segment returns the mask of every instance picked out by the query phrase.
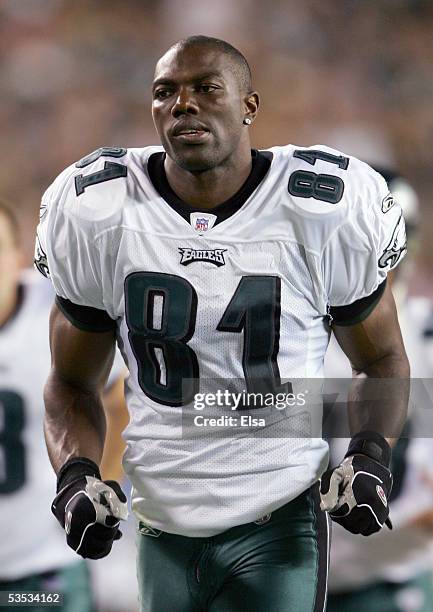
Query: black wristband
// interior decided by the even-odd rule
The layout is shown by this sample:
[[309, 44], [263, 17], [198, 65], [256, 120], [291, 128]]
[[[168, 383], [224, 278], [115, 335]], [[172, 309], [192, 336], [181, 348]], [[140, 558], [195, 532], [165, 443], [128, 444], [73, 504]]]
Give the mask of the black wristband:
[[388, 468], [391, 460], [391, 448], [385, 438], [378, 433], [373, 431], [363, 431], [354, 435], [351, 440], [345, 458], [355, 454], [364, 454]]
[[62, 467], [61, 467], [57, 476], [57, 493], [67, 485], [83, 476], [89, 475], [101, 479], [101, 475], [98, 467], [96, 463], [89, 459], [84, 457], [73, 457], [64, 463]]

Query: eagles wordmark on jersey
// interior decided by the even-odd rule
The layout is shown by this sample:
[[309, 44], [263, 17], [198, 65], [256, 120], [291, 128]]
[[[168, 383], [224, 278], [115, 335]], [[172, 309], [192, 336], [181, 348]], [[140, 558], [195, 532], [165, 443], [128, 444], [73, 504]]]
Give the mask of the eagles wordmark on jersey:
[[152, 528], [188, 536], [210, 536], [268, 514], [293, 499], [318, 480], [327, 463], [327, 445], [321, 438], [311, 436], [311, 414], [303, 407], [293, 408], [289, 419], [298, 436], [285, 437], [277, 430], [247, 437], [243, 431], [225, 439], [201, 428], [192, 440], [182, 436], [181, 407], [197, 389], [197, 379], [244, 379], [247, 387], [256, 379], [273, 379], [277, 389], [282, 381], [323, 377], [323, 359], [330, 335], [328, 319], [356, 321], [380, 296], [387, 273], [405, 253], [404, 223], [399, 205], [390, 205], [387, 185], [382, 177], [361, 161], [324, 146], [301, 148], [290, 145], [252, 153], [253, 165], [250, 176], [239, 192], [211, 213], [189, 207], [171, 190], [164, 172], [164, 150], [160, 147], [101, 149], [63, 171], [43, 196], [44, 211], [38, 230], [36, 265], [51, 277], [61, 310], [80, 327], [81, 323], [70, 304], [98, 309], [107, 328], [116, 327], [118, 342], [131, 374], [127, 382], [127, 397], [131, 420], [125, 434], [128, 443], [123, 465], [133, 484], [133, 508], [137, 516]]

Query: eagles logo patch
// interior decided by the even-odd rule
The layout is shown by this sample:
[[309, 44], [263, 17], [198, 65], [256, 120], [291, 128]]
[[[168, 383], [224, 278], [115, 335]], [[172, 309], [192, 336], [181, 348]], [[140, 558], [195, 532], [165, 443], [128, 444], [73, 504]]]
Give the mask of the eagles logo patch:
[[388, 194], [388, 195], [383, 198], [381, 208], [383, 213], [387, 213], [394, 205], [396, 203], [391, 193]]
[[34, 257], [34, 264], [37, 270], [45, 277], [49, 278], [49, 270], [47, 258], [46, 254], [43, 249], [38, 236], [36, 236], [35, 252]]
[[45, 216], [48, 211], [48, 203], [43, 200], [42, 200], [39, 211], [39, 219], [42, 220]]
[[391, 270], [395, 266], [407, 249], [407, 245], [405, 227], [402, 214], [399, 219], [394, 229], [390, 240], [388, 244], [379, 259], [378, 264], [380, 268], [386, 268], [388, 265]]

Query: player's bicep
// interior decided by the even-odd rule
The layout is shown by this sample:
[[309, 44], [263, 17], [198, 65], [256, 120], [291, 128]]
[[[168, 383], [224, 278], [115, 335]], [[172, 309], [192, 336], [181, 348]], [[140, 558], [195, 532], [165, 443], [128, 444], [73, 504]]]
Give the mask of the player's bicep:
[[354, 370], [361, 372], [365, 371], [373, 365], [378, 363], [386, 357], [394, 359], [398, 362], [407, 362], [407, 359], [402, 338], [392, 291], [388, 283], [378, 302], [368, 316], [360, 322], [353, 325], [344, 325], [333, 324], [333, 331], [339, 344], [349, 359]]
[[113, 362], [115, 346], [115, 334], [114, 330], [96, 332], [86, 331], [75, 326], [65, 315], [55, 303], [50, 314], [50, 344], [52, 360], [52, 374], [70, 384], [91, 391], [102, 389], [106, 381]]

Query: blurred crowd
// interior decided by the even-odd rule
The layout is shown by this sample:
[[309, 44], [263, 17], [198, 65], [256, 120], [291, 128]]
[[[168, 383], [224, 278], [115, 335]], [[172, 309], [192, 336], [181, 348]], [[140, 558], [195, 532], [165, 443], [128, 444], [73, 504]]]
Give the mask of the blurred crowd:
[[[5, 155], [0, 166], [0, 193], [19, 209], [29, 262], [40, 194], [63, 167], [101, 145], [141, 146], [158, 142], [150, 118], [150, 86], [155, 60], [178, 38], [197, 33], [223, 37], [241, 49], [252, 64], [255, 87], [262, 93], [262, 113], [254, 128], [254, 142], [259, 148], [291, 142], [300, 145], [326, 143], [381, 165], [394, 166], [409, 179], [418, 192], [425, 221], [433, 220], [431, 172], [433, 165], [433, 75], [431, 53], [433, 26], [433, 4], [428, 0], [276, 0], [266, 3], [249, 0], [162, 0], [155, 2], [148, 0], [0, 0], [0, 80], [1, 84], [0, 127]], [[430, 292], [429, 272], [433, 259], [431, 221], [423, 224], [415, 292]]]
[[[9, 201], [18, 211], [27, 265], [31, 263], [41, 193], [64, 167], [100, 146], [142, 146], [159, 142], [150, 116], [150, 89], [155, 61], [176, 40], [196, 33], [227, 39], [244, 53], [253, 68], [253, 85], [262, 95], [262, 110], [253, 130], [253, 142], [259, 149], [290, 142], [299, 145], [327, 144], [357, 156], [377, 166], [391, 168], [406, 177], [420, 199], [420, 235], [409, 291], [433, 298], [433, 184], [433, 64], [431, 55], [433, 35], [433, 3], [429, 0], [276, 0], [264, 3], [252, 0], [71, 0], [0, 0], [0, 130], [4, 155], [0, 167], [0, 198]], [[93, 576], [98, 599], [106, 610], [122, 610], [116, 592], [129, 612], [136, 597], [132, 526], [128, 528], [116, 558], [100, 562]], [[107, 589], [107, 571], [114, 583]]]

